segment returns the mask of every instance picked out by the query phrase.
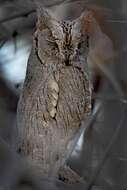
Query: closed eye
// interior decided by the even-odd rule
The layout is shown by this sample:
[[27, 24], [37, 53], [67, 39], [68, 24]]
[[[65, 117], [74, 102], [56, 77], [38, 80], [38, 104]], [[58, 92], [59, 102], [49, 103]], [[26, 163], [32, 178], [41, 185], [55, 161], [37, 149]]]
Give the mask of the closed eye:
[[53, 45], [57, 48], [58, 48], [58, 46], [56, 42], [56, 38], [55, 40], [50, 39], [46, 39], [46, 41]]
[[46, 40], [46, 41], [52, 43], [56, 43], [55, 40], [47, 39]]

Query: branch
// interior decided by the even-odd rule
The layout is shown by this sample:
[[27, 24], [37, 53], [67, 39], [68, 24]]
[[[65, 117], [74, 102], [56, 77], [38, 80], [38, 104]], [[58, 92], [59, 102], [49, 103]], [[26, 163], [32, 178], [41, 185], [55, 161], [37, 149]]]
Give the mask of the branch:
[[[56, 2], [50, 3], [51, 4], [46, 7], [51, 7], [56, 6], [62, 4], [67, 4], [77, 2], [83, 2], [85, 1], [84, 0], [58, 0], [60, 1], [57, 0]], [[85, 3], [89, 2], [88, 0], [87, 1], [86, 0]]]
[[[26, 11], [19, 13], [13, 15], [9, 17], [1, 19], [0, 22], [0, 23], [4, 23], [18, 18], [30, 16], [29, 15], [36, 12], [36, 10], [35, 9], [31, 9], [33, 10]], [[61, 1], [53, 3], [52, 3], [46, 7], [50, 7], [58, 5], [65, 3], [69, 3], [74, 1], [72, 0], [61, 0]], [[76, 1], [81, 1], [79, 0], [73, 0]]]
[[31, 14], [36, 12], [34, 9], [33, 10], [27, 11], [20, 13], [18, 13], [9, 17], [1, 19], [0, 22], [1, 23], [7, 22], [18, 18], [25, 17], [26, 17]]
[[118, 101], [124, 104], [127, 104], [127, 96], [124, 96], [124, 98], [121, 96], [112, 94], [108, 94], [101, 96], [103, 95], [99, 94], [93, 93], [93, 95], [92, 99], [95, 100], [99, 99], [99, 100], [107, 102], [108, 101]]
[[[68, 160], [77, 144], [80, 137], [82, 133], [85, 133], [91, 125], [99, 112], [101, 108], [102, 104], [103, 103], [98, 103], [98, 104], [93, 111], [93, 114], [89, 117], [87, 117], [89, 118], [82, 121], [80, 129], [75, 138], [73, 144], [72, 148], [70, 149], [65, 159], [65, 162]], [[66, 163], [62, 163], [63, 165]]]

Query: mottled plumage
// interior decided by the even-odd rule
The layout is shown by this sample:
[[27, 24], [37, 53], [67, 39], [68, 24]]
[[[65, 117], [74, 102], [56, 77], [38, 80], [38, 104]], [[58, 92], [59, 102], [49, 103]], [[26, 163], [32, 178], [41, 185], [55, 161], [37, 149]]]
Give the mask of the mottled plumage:
[[[47, 10], [40, 9], [38, 19], [37, 29], [34, 36], [32, 52], [29, 59], [26, 78], [23, 91], [20, 100], [18, 108], [18, 122], [17, 124], [19, 132], [18, 141], [18, 149], [23, 155], [27, 155], [40, 170], [46, 175], [57, 175], [60, 168], [62, 168], [65, 163], [68, 152], [72, 146], [75, 135], [77, 134], [80, 127], [81, 121], [89, 115], [91, 110], [91, 89], [88, 64], [87, 65], [87, 60], [89, 49], [89, 34], [87, 30], [89, 24], [86, 20], [90, 13], [87, 11], [79, 18], [73, 21], [58, 21], [49, 14]], [[73, 172], [69, 176], [75, 179]], [[68, 178], [68, 172], [64, 175]], [[67, 169], [70, 174], [71, 169]]]

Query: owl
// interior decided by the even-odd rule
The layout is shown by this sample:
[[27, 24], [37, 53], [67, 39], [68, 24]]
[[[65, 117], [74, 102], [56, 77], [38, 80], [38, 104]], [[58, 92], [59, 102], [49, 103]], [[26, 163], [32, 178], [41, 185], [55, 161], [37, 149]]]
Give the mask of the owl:
[[87, 10], [84, 11], [80, 17], [74, 20], [60, 21], [55, 18], [47, 9], [38, 8], [38, 17], [37, 28], [33, 40], [33, 45], [29, 59], [26, 76], [22, 93], [19, 101], [17, 115], [17, 127], [18, 131], [17, 144], [17, 151], [21, 154], [28, 157], [35, 166], [46, 176], [53, 176], [69, 180], [73, 178], [75, 182], [78, 179], [76, 175], [67, 164], [68, 155], [71, 153], [74, 146], [75, 138], [79, 131], [83, 119], [86, 119], [91, 112], [91, 95], [92, 89], [90, 67], [88, 63], [88, 58], [91, 51], [91, 47], [95, 48], [95, 39], [98, 34], [98, 42], [100, 41], [98, 33], [102, 34], [101, 30], [95, 19], [93, 17], [91, 12]]

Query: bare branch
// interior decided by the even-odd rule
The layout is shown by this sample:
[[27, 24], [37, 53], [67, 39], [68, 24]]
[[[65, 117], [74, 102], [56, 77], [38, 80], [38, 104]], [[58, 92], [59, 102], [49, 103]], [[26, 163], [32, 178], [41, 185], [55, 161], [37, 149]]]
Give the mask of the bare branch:
[[[65, 163], [67, 160], [68, 160], [77, 144], [80, 137], [82, 133], [85, 133], [91, 125], [92, 122], [93, 124], [93, 122], [100, 110], [102, 105], [102, 103], [98, 103], [94, 110], [93, 109], [93, 114], [89, 117], [88, 118], [88, 119], [83, 120], [81, 124], [81, 126], [78, 133], [77, 134], [74, 140], [73, 146], [72, 147], [69, 151], [66, 157]], [[63, 165], [65, 164], [64, 162]]]
[[119, 82], [113, 74], [104, 64], [100, 64], [100, 62], [98, 58], [94, 58], [94, 60], [91, 55], [90, 57], [93, 62], [103, 73], [107, 78], [114, 88], [119, 96], [121, 97], [125, 97], [125, 93], [123, 91], [120, 84], [119, 83]]
[[119, 20], [120, 19], [116, 20], [118, 19], [107, 19], [106, 22], [114, 23], [123, 24], [127, 24], [127, 19], [123, 19]]
[[0, 20], [0, 24], [1, 23], [7, 22], [18, 18], [24, 17], [27, 17], [29, 15], [36, 12], [35, 11], [34, 9], [32, 10], [27, 11], [20, 13], [18, 13], [9, 17], [5, 18]]
[[[34, 13], [37, 11], [34, 9], [31, 10], [27, 11], [15, 14], [9, 17], [1, 19], [0, 22], [0, 23], [4, 23], [18, 18], [30, 16], [29, 15]], [[77, 1], [82, 1], [80, 0], [73, 0], [75, 1], [71, 0], [62, 0], [58, 1], [55, 2], [49, 4], [51, 5], [46, 6], [49, 7], [55, 6], [65, 3], [69, 3]]]
[[118, 101], [124, 104], [127, 104], [127, 98], [125, 95], [124, 98], [118, 95], [113, 95], [115, 94], [111, 95], [113, 94], [107, 94], [102, 96], [101, 94], [97, 94], [93, 93], [93, 97], [91, 97], [95, 100], [100, 99], [98, 100], [105, 101]]

